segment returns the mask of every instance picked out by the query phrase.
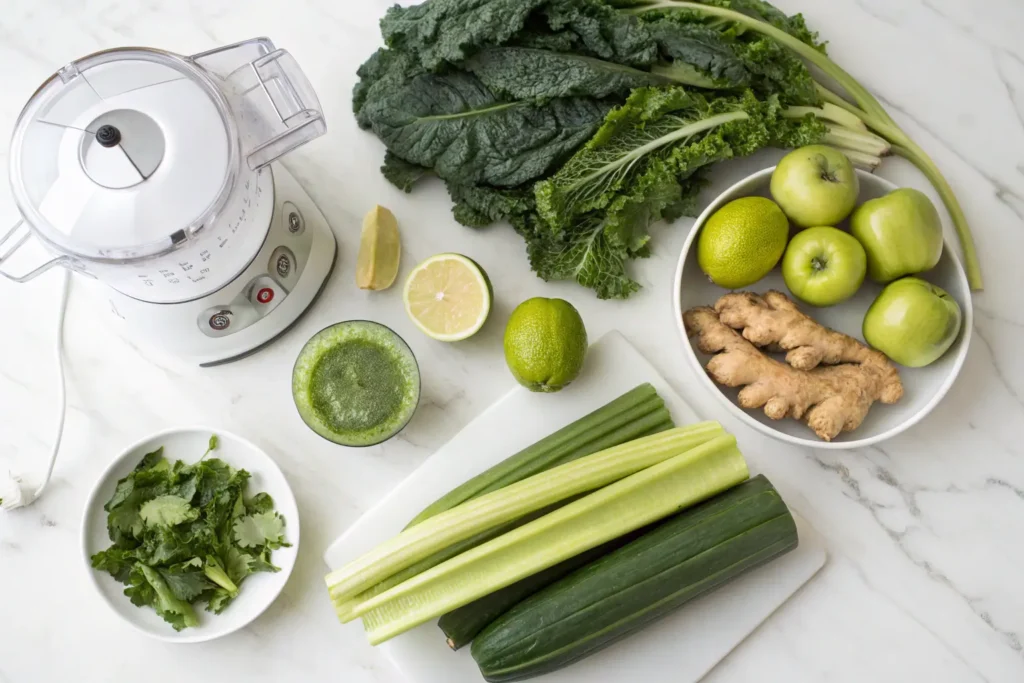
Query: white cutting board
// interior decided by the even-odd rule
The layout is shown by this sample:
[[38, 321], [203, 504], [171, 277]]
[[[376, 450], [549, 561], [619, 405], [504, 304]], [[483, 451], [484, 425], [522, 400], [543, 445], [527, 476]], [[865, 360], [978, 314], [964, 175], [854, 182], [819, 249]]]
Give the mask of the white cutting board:
[[[422, 509], [459, 484], [642, 383], [649, 382], [657, 389], [678, 425], [698, 421], [697, 415], [623, 336], [613, 331], [591, 346], [582, 377], [558, 394], [536, 394], [518, 387], [482, 413], [391, 492], [383, 501], [364, 515], [326, 550], [324, 558], [331, 570], [339, 567], [399, 532]], [[545, 683], [580, 683], [671, 680], [675, 683], [698, 681], [825, 565], [826, 555], [823, 539], [803, 520], [795, 514], [800, 546], [788, 554], [687, 605], [643, 631], [565, 669], [542, 677]], [[409, 682], [417, 683], [479, 683], [483, 680], [466, 648], [452, 653], [435, 622], [430, 622], [378, 646]], [[358, 621], [339, 628], [362, 628]]]

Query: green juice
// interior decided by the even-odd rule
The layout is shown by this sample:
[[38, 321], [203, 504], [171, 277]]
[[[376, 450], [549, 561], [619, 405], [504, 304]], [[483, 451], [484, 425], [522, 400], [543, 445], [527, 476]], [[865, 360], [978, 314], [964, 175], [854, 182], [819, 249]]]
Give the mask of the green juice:
[[324, 329], [309, 340], [300, 353], [293, 372], [293, 396], [300, 416], [313, 431], [338, 444], [350, 446], [368, 446], [382, 442], [400, 431], [410, 420], [417, 406], [420, 392], [420, 374], [415, 358], [404, 340], [384, 325], [367, 321], [347, 321]]

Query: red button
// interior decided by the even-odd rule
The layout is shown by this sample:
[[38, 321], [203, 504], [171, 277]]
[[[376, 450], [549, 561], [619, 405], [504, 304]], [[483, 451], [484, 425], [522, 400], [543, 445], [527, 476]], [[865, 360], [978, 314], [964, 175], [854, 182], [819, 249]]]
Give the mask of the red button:
[[259, 303], [264, 304], [270, 303], [274, 297], [274, 292], [270, 287], [265, 287], [260, 289], [257, 293], [256, 299]]

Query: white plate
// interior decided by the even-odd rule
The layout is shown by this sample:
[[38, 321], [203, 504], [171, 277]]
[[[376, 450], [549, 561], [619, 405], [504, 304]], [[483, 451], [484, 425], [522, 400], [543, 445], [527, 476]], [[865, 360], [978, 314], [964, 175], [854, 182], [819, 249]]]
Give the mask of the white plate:
[[[755, 429], [774, 438], [804, 446], [825, 449], [849, 449], [867, 446], [895, 436], [923, 419], [943, 398], [955, 380], [967, 355], [973, 324], [972, 298], [966, 276], [950, 243], [946, 242], [939, 264], [933, 269], [918, 276], [947, 291], [960, 305], [963, 317], [960, 335], [944, 356], [925, 368], [899, 368], [906, 394], [894, 405], [874, 404], [862, 425], [852, 432], [844, 432], [830, 442], [819, 440], [804, 422], [788, 418], [774, 422], [760, 410], [744, 410], [735, 402], [739, 390], [720, 387], [713, 382], [703, 369], [709, 358], [697, 349], [693, 340], [687, 340], [681, 312], [696, 306], [711, 305], [728, 291], [711, 283], [699, 268], [694, 244], [702, 226], [708, 217], [726, 203], [740, 197], [756, 195], [770, 197], [769, 185], [774, 166], [753, 174], [733, 185], [712, 202], [698, 218], [685, 243], [678, 262], [673, 293], [673, 314], [683, 341], [684, 353], [703, 384], [729, 411]], [[800, 303], [802, 309], [824, 325], [862, 340], [861, 328], [864, 314], [883, 288], [867, 279], [856, 295], [842, 304], [826, 308], [814, 308]], [[861, 186], [859, 203], [882, 196], [898, 187], [889, 181], [864, 171], [858, 171]], [[789, 294], [778, 267], [764, 278], [745, 290], [760, 293], [773, 289]], [[838, 227], [847, 227], [845, 221]]]
[[[641, 383], [650, 382], [668, 406], [677, 425], [698, 421], [695, 413], [646, 360], [617, 331], [604, 336], [590, 348], [582, 377], [558, 394], [536, 394], [519, 387], [487, 409], [352, 526], [325, 551], [324, 560], [333, 570], [399, 532], [420, 510], [452, 488], [521, 449], [594, 410]], [[594, 683], [598, 681], [668, 681], [686, 683], [699, 680], [821, 568], [827, 558], [823, 540], [805, 521], [795, 514], [800, 544], [796, 550], [687, 605], [641, 632], [569, 667], [543, 677], [544, 683]], [[453, 654], [434, 620], [379, 646], [406, 679], [415, 683], [479, 683], [482, 679], [466, 647]], [[362, 629], [359, 621], [338, 628]], [[740, 443], [741, 449], [752, 449], [752, 444]]]
[[[282, 590], [294, 566], [300, 539], [299, 514], [294, 496], [283, 474], [271, 458], [249, 441], [225, 431], [203, 427], [193, 427], [168, 430], [149, 437], [129, 447], [110, 464], [89, 496], [83, 517], [81, 537], [84, 564], [93, 584], [107, 604], [128, 623], [145, 634], [164, 641], [183, 643], [201, 642], [224, 636], [248, 625], [270, 605]], [[123, 593], [124, 586], [108, 574], [90, 568], [90, 556], [111, 546], [106, 527], [107, 515], [102, 506], [113, 496], [117, 481], [131, 472], [144, 455], [164, 446], [164, 457], [171, 461], [180, 460], [191, 463], [201, 459], [212, 433], [218, 436], [218, 448], [208, 457], [217, 457], [233, 467], [247, 470], [251, 475], [247, 490], [249, 497], [264, 491], [273, 497], [275, 508], [286, 520], [285, 538], [292, 545], [274, 551], [270, 560], [282, 570], [276, 573], [256, 573], [246, 578], [236, 599], [219, 615], [208, 613], [200, 606], [196, 611], [201, 625], [177, 632], [149, 607], [135, 607]]]

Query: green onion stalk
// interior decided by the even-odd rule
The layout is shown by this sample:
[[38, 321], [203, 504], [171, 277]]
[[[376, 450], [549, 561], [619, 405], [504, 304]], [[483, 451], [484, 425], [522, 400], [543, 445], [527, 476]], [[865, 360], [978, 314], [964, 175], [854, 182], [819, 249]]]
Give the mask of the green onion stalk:
[[[653, 0], [626, 10], [638, 14], [655, 10], [685, 10], [729, 21], [772, 38], [815, 66], [838, 83], [855, 102], [850, 102], [820, 83], [815, 86], [824, 104], [823, 108], [807, 107], [792, 107], [786, 115], [796, 117], [811, 114], [831, 122], [825, 141], [844, 149], [858, 167], [872, 168], [877, 157], [890, 151], [909, 160], [922, 171], [938, 192], [952, 219], [963, 253], [967, 276], [971, 289], [977, 291], [983, 289], [983, 278], [972, 234], [965, 215], [952, 189], [934, 162], [893, 120], [874, 96], [853, 77], [820, 51], [766, 22], [730, 9], [684, 0]], [[867, 138], [857, 132], [861, 125], [853, 122], [850, 114], [878, 136]], [[883, 146], [877, 142], [882, 137], [887, 144]]]

